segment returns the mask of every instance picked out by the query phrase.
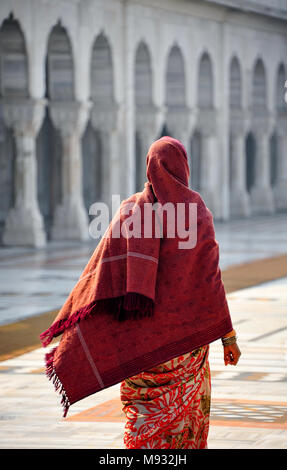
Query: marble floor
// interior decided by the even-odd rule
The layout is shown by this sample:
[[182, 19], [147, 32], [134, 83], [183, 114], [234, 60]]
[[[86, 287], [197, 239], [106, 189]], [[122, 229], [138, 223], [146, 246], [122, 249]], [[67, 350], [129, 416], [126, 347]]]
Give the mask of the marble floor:
[[[228, 293], [228, 300], [242, 355], [237, 367], [224, 366], [220, 340], [211, 344], [210, 359], [212, 374], [212, 403], [209, 448], [287, 448], [287, 276], [267, 283]], [[72, 406], [67, 419], [63, 419], [59, 396], [54, 392], [53, 385], [46, 379], [43, 367], [45, 350], [40, 348], [0, 362], [0, 448], [123, 448], [124, 419], [119, 398], [119, 384], [104, 390]], [[96, 240], [85, 243], [50, 243], [45, 249], [17, 248], [0, 247], [0, 328], [18, 321], [60, 308], [77, 280], [96, 246]], [[220, 265], [223, 270], [236, 265], [287, 253], [287, 214], [277, 214], [273, 216], [231, 221], [227, 223], [215, 223], [216, 234], [220, 247]]]
[[216, 236], [220, 247], [220, 264], [222, 269], [235, 265], [278, 255], [283, 253], [287, 253], [287, 213], [283, 213], [270, 216], [259, 216], [248, 219], [243, 219], [233, 220], [222, 223], [215, 223]]
[[[81, 273], [97, 244], [96, 239], [86, 243], [66, 242], [50, 242], [46, 248], [41, 249], [0, 247], [0, 326], [62, 307], [70, 291], [76, 283]], [[287, 253], [287, 214], [276, 214], [271, 216], [264, 216], [215, 224], [216, 235], [220, 248], [220, 265], [223, 270], [230, 266], [255, 260]]]
[[[209, 441], [209, 448], [242, 448], [246, 449], [287, 448], [287, 277], [253, 287], [228, 294], [228, 300], [234, 325], [237, 331], [242, 355], [237, 366], [224, 366], [220, 340], [212, 343], [210, 351], [210, 362], [212, 373], [212, 402]], [[0, 362], [0, 448], [97, 448], [102, 449], [123, 448], [124, 419], [119, 398], [119, 384], [111, 387], [87, 398], [72, 406], [66, 419], [63, 419], [59, 396], [45, 376], [43, 369], [43, 357], [45, 350], [37, 349], [24, 355]]]

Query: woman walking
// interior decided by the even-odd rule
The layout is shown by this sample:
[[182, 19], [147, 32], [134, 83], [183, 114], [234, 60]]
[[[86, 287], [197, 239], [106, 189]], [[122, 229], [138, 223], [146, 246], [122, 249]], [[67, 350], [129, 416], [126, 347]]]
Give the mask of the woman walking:
[[[121, 384], [121, 399], [127, 420], [125, 428], [124, 443], [127, 448], [207, 448], [211, 392], [210, 370], [208, 361], [209, 345], [204, 345], [186, 354], [182, 355], [134, 376], [126, 379]], [[164, 204], [168, 201], [167, 189], [171, 189], [173, 184], [185, 186], [181, 190], [188, 192], [185, 188], [188, 184], [188, 174], [180, 171], [181, 167], [186, 168], [186, 164], [182, 166], [182, 153], [186, 162], [187, 156], [184, 148], [179, 141], [164, 137], [160, 144], [161, 149], [168, 149], [170, 144], [177, 148], [178, 166], [172, 174], [166, 174], [166, 168], [163, 163], [160, 171], [155, 171], [155, 166], [151, 160], [158, 151], [158, 142], [151, 147], [147, 160], [147, 175], [156, 198]], [[231, 364], [236, 365], [240, 356], [240, 351], [236, 343], [236, 334], [233, 329], [222, 337], [225, 364]], [[165, 173], [165, 185], [163, 182], [161, 173]], [[202, 311], [200, 316], [204, 317], [207, 312]], [[198, 270], [195, 264], [192, 269]], [[168, 265], [163, 268], [168, 270]], [[182, 195], [178, 202], [182, 200]]]
[[215, 238], [212, 216], [200, 195], [188, 187], [189, 171], [187, 155], [184, 147], [178, 140], [165, 136], [152, 144], [147, 155], [147, 181], [142, 192], [133, 195], [122, 203], [78, 281], [51, 327], [41, 335], [43, 346], [49, 344], [54, 337], [63, 334], [59, 345], [46, 355], [47, 374], [61, 394], [66, 415], [70, 405], [83, 398], [116, 383], [121, 383], [121, 399], [126, 419], [124, 442], [126, 448], [207, 448], [210, 404], [210, 374], [208, 356], [210, 343], [222, 337], [225, 364], [237, 364], [240, 354], [232, 324], [220, 272], [218, 245]]

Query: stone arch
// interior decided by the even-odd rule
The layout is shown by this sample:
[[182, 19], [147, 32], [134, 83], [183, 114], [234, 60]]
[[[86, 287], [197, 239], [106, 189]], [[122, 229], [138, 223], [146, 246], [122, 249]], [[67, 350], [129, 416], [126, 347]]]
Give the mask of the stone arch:
[[13, 14], [4, 20], [0, 29], [0, 54], [1, 58], [0, 71], [0, 95], [3, 97], [28, 97], [29, 93], [28, 78], [28, 59], [25, 40], [21, 27], [18, 21], [13, 18]]
[[245, 145], [246, 155], [246, 175], [245, 179], [246, 183], [246, 188], [249, 194], [251, 190], [255, 183], [255, 175], [256, 169], [255, 165], [256, 159], [256, 141], [254, 136], [252, 132], [249, 132], [247, 136], [246, 137]]
[[267, 95], [266, 76], [265, 67], [263, 62], [261, 58], [258, 58], [254, 66], [253, 72], [252, 89], [252, 107], [254, 112], [261, 112], [267, 108]]
[[114, 87], [113, 68], [112, 51], [108, 39], [102, 31], [95, 39], [92, 49], [90, 80], [91, 85], [90, 88], [91, 98], [94, 102], [101, 103], [110, 103], [114, 102]]
[[174, 45], [170, 50], [167, 61], [166, 74], [166, 93], [165, 102], [168, 107], [181, 106], [186, 106], [186, 83], [185, 74], [184, 59], [181, 50], [178, 45]]
[[55, 211], [62, 198], [62, 141], [59, 133], [55, 128], [51, 119], [48, 106], [46, 107], [44, 119], [36, 140], [37, 172], [37, 194], [39, 206], [44, 222], [46, 234], [49, 240], [51, 237], [51, 230]]
[[285, 67], [283, 63], [280, 63], [277, 70], [276, 82], [275, 93], [275, 100], [277, 112], [282, 112], [287, 111], [287, 103], [284, 96], [287, 91], [286, 86], [285, 88], [286, 78], [286, 71]]
[[[44, 119], [36, 141], [38, 196], [39, 207], [43, 217], [47, 236], [50, 240], [54, 216], [57, 206], [62, 202], [62, 165], [63, 167], [62, 157], [63, 151], [61, 133], [56, 129], [51, 118], [49, 106], [46, 106]], [[49, 101], [66, 102], [73, 101], [75, 97], [74, 92], [74, 68], [71, 43], [66, 29], [58, 22], [51, 30], [48, 39], [45, 66], [45, 96]]]
[[152, 104], [152, 78], [151, 59], [149, 50], [145, 42], [141, 41], [138, 46], [136, 51], [135, 60], [135, 101], [136, 105], [148, 105]]
[[[11, 15], [3, 21], [0, 30], [0, 97], [5, 99], [14, 98], [28, 98], [29, 94], [28, 73], [28, 59], [25, 38], [19, 22]], [[12, 129], [8, 128], [4, 121], [2, 105], [0, 101], [0, 237], [1, 239], [6, 219], [10, 209], [14, 206], [15, 198], [15, 164], [16, 154], [15, 141]]]
[[50, 100], [57, 101], [72, 101], [75, 97], [75, 88], [74, 65], [71, 42], [66, 29], [59, 23], [53, 27], [50, 33], [48, 43], [46, 61], [46, 95]]
[[242, 80], [240, 64], [238, 59], [235, 55], [231, 60], [230, 65], [229, 90], [229, 107], [237, 109], [242, 107]]
[[201, 57], [199, 62], [198, 81], [198, 107], [201, 108], [208, 109], [213, 108], [214, 92], [213, 74], [212, 65], [211, 61], [210, 56], [207, 52], [204, 52]]
[[[89, 209], [90, 205], [95, 202], [100, 200], [104, 200], [109, 203], [108, 198], [110, 193], [111, 171], [110, 163], [111, 157], [111, 133], [113, 125], [113, 119], [109, 113], [115, 105], [114, 92], [114, 77], [112, 51], [109, 40], [102, 30], [96, 37], [93, 43], [91, 54], [90, 73], [90, 97], [93, 104], [89, 121], [82, 139], [83, 173], [83, 184], [84, 200], [86, 208]], [[105, 114], [106, 118], [103, 120], [100, 116]]]

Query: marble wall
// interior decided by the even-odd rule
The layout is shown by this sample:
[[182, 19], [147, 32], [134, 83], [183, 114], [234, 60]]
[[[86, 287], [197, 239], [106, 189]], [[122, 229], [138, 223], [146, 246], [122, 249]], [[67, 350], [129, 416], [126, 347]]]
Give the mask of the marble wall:
[[191, 168], [191, 185], [201, 193], [216, 219], [225, 220], [230, 218], [266, 214], [287, 209], [287, 105], [284, 99], [284, 87], [287, 77], [287, 2], [268, 2], [269, 8], [261, 1], [252, 1], [244, 10], [225, 1], [149, 0], [128, 1], [112, 0], [2, 0], [0, 6], [0, 225], [3, 244], [44, 246], [48, 240], [88, 239], [88, 210], [91, 203], [100, 200], [111, 203], [111, 194], [119, 194], [124, 198], [142, 188], [145, 181], [145, 159], [150, 144], [161, 135], [168, 134], [181, 140], [188, 151]]

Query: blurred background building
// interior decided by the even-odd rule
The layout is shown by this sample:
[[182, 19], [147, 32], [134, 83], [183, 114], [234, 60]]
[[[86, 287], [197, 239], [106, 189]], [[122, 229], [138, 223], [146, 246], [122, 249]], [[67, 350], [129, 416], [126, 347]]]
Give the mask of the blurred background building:
[[89, 206], [99, 200], [111, 203], [111, 194], [120, 194], [122, 199], [143, 188], [145, 180], [145, 159], [150, 144], [161, 135], [170, 135], [181, 140], [186, 147], [191, 161], [191, 186], [201, 193], [216, 219], [223, 220], [287, 210], [287, 106], [284, 96], [287, 77], [287, 0], [0, 0], [0, 231], [2, 244], [44, 246], [48, 240], [83, 240], [88, 238]]

